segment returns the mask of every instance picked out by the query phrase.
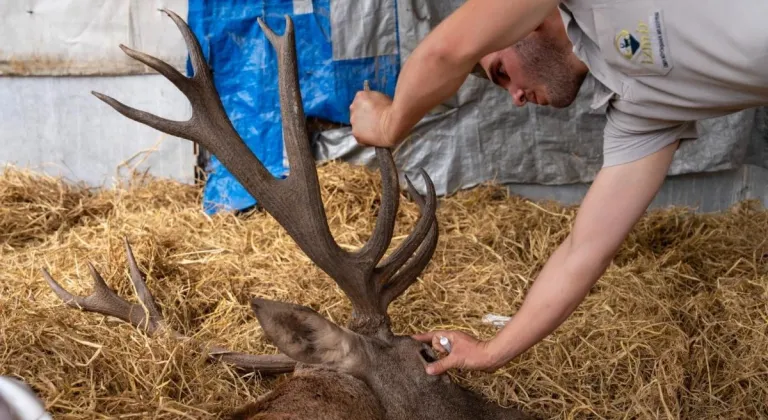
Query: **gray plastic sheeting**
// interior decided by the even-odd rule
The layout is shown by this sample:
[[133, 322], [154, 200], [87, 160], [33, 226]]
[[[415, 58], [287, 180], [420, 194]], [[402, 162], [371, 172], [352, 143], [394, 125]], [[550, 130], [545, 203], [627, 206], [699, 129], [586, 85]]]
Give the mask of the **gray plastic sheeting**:
[[[507, 93], [486, 80], [470, 76], [456, 95], [416, 126], [407, 140], [394, 154], [400, 172], [409, 176], [423, 193], [424, 187], [417, 171], [423, 167], [434, 181], [438, 194], [443, 195], [486, 182], [556, 185], [591, 182], [602, 164], [602, 133], [605, 122], [604, 112], [589, 108], [596, 82], [589, 76], [575, 102], [570, 108], [559, 110], [532, 105], [516, 108]], [[736, 169], [746, 162], [765, 167], [768, 143], [766, 108], [760, 108], [699, 122], [700, 139], [683, 142], [670, 169], [670, 175], [697, 173]], [[462, 2], [457, 0], [421, 2], [399, 0], [397, 6], [401, 54], [404, 60], [426, 34]], [[314, 150], [318, 160], [339, 159], [354, 163], [375, 166], [374, 150], [358, 146], [349, 127], [322, 132], [314, 141]], [[364, 46], [373, 43], [361, 29], [358, 37], [350, 36], [355, 27], [348, 27], [346, 40]], [[346, 45], [349, 50], [358, 49], [357, 45]]]

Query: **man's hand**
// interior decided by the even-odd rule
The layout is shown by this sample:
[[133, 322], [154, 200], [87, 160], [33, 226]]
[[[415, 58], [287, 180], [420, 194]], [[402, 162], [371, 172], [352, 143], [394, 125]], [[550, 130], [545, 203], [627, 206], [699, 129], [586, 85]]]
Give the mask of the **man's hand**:
[[434, 331], [425, 333], [412, 336], [412, 338], [425, 343], [431, 343], [433, 348], [443, 353], [447, 352], [439, 342], [440, 337], [447, 337], [451, 346], [451, 352], [445, 357], [428, 365], [426, 369], [427, 373], [431, 375], [439, 375], [452, 368], [475, 370], [480, 370], [490, 372], [494, 371], [502, 365], [492, 353], [488, 350], [487, 343], [464, 333], [456, 331]]
[[393, 125], [391, 119], [392, 100], [386, 95], [382, 93], [373, 91], [359, 91], [356, 95], [350, 107], [350, 121], [352, 128], [352, 133], [358, 143], [369, 146], [388, 147], [392, 147], [396, 145], [398, 141], [397, 134], [392, 132]]

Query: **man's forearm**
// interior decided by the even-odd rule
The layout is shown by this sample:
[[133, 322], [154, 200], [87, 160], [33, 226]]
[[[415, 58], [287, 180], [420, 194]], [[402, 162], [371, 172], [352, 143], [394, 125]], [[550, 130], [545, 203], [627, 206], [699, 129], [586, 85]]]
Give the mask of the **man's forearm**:
[[412, 128], [432, 109], [456, 93], [463, 83], [474, 64], [470, 64], [470, 60], [456, 60], [441, 53], [437, 48], [425, 44], [425, 48], [415, 50], [405, 63], [399, 77], [393, 99], [393, 104], [389, 118], [388, 124], [392, 130], [391, 135], [398, 142], [403, 139]]
[[488, 352], [498, 360], [498, 365], [504, 365], [526, 351], [532, 346], [543, 339], [560, 326], [581, 303], [591, 288], [604, 272], [611, 259], [589, 254], [589, 250], [584, 248], [576, 250], [569, 237], [552, 255], [542, 270], [528, 293], [520, 309], [501, 331], [488, 344]]

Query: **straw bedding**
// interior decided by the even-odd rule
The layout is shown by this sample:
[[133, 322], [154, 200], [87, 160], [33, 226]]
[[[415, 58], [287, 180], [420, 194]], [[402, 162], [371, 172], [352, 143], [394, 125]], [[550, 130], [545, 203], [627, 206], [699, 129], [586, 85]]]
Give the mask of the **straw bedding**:
[[[207, 361], [189, 346], [162, 339], [151, 339], [122, 322], [64, 307], [48, 288], [39, 271], [43, 266], [72, 293], [89, 294], [92, 287], [86, 263], [92, 261], [110, 286], [133, 301], [121, 239], [128, 236], [149, 285], [171, 326], [188, 335], [240, 351], [262, 353], [277, 351], [265, 339], [247, 304], [249, 297], [259, 296], [309, 305], [334, 321], [346, 322], [350, 305], [336, 286], [305, 257], [268, 213], [203, 215], [199, 207], [201, 188], [138, 176], [118, 190], [96, 190], [9, 168], [0, 177], [0, 374], [21, 378], [33, 387], [57, 418], [215, 418], [271, 389], [286, 377], [266, 378], [244, 374], [224, 365]], [[650, 212], [635, 228], [607, 272], [583, 304], [557, 332], [497, 373], [455, 372], [457, 380], [503, 405], [518, 404], [547, 418], [768, 418], [768, 261], [768, 212], [746, 201], [719, 215], [698, 215], [681, 208]], [[547, 258], [568, 233], [577, 209], [523, 200], [489, 184], [441, 200], [438, 212], [441, 234], [434, 258], [420, 280], [390, 307], [396, 331], [405, 334], [437, 328], [459, 328], [487, 339], [495, 329], [480, 322], [485, 313], [513, 314]], [[340, 245], [359, 247], [372, 229], [379, 193], [378, 174], [335, 162], [319, 168], [330, 225]], [[399, 243], [418, 218], [417, 206], [403, 198], [393, 245]]]

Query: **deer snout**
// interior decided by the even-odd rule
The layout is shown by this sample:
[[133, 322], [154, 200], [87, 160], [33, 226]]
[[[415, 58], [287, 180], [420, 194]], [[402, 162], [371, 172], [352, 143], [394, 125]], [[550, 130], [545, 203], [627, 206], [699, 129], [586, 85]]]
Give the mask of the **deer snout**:
[[420, 354], [421, 358], [425, 365], [437, 361], [437, 356], [431, 347], [425, 344], [421, 344]]

